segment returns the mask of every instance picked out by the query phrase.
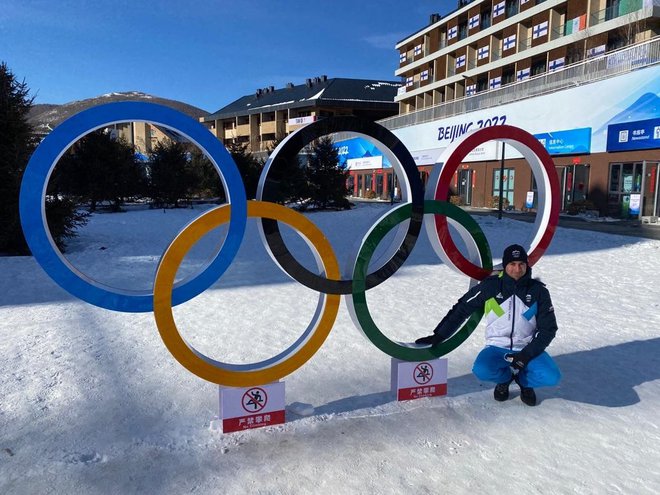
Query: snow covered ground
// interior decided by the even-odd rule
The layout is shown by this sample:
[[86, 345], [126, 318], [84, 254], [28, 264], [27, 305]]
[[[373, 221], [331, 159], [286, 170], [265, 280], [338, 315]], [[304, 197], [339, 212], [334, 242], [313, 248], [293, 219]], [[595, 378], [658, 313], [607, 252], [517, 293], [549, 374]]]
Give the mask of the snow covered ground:
[[[483, 326], [449, 356], [448, 396], [397, 403], [389, 390], [390, 359], [366, 340], [354, 326], [344, 305], [324, 346], [306, 365], [286, 378], [287, 424], [226, 435], [209, 427], [218, 413], [218, 387], [191, 374], [174, 360], [160, 340], [152, 315], [110, 312], [79, 301], [54, 284], [31, 257], [0, 257], [0, 494], [245, 493], [427, 493], [660, 494], [660, 241], [559, 228], [549, 249], [533, 270], [551, 290], [560, 329], [549, 350], [564, 373], [560, 387], [538, 390], [540, 405], [530, 409], [519, 400], [516, 387], [511, 400], [500, 404], [492, 400], [492, 384], [480, 383], [469, 370], [483, 342]], [[268, 358], [297, 338], [313, 314], [318, 294], [287, 278], [267, 256], [251, 220], [243, 247], [226, 275], [199, 297], [174, 309], [182, 334], [201, 351], [225, 361], [243, 363]], [[190, 210], [147, 210], [95, 215], [80, 237], [71, 243], [68, 256], [76, 267], [100, 280], [124, 288], [149, 288], [158, 259], [175, 232], [207, 207]], [[467, 280], [438, 261], [423, 235], [409, 260], [390, 280], [368, 292], [369, 306], [386, 335], [406, 342], [427, 334], [467, 287]], [[352, 246], [389, 205], [361, 204], [354, 211], [314, 213], [308, 215], [328, 236], [343, 264]], [[510, 242], [525, 242], [533, 226], [529, 223], [478, 216], [495, 254]], [[303, 418], [290, 411], [293, 403], [311, 404], [316, 411]], [[208, 254], [204, 245], [186, 260], [190, 270]]]

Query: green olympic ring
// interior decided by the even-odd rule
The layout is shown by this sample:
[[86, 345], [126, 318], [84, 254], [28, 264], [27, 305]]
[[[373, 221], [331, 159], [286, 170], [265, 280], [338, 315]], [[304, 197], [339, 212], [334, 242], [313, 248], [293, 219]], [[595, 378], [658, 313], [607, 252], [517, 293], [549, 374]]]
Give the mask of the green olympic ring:
[[[384, 335], [371, 317], [366, 300], [366, 279], [369, 263], [376, 248], [385, 236], [397, 225], [410, 218], [412, 210], [410, 203], [401, 205], [384, 215], [364, 239], [356, 259], [353, 272], [353, 288], [352, 297], [347, 302], [351, 316], [356, 325], [374, 345], [389, 356], [406, 361], [423, 361], [437, 358], [451, 352], [465, 341], [478, 325], [484, 313], [483, 309], [474, 312], [460, 330], [453, 335], [449, 339], [430, 347], [415, 347], [411, 345], [393, 341]], [[476, 243], [483, 268], [492, 271], [492, 257], [487, 239], [478, 224], [467, 212], [448, 202], [433, 200], [424, 200], [424, 214], [440, 214], [453, 219], [466, 229]]]

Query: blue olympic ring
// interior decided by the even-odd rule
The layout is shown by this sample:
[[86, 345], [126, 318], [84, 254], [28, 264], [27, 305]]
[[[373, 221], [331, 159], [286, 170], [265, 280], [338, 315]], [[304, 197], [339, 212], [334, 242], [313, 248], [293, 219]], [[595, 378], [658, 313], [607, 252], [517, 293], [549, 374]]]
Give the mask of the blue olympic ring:
[[184, 136], [204, 151], [219, 173], [225, 187], [227, 198], [231, 205], [231, 214], [227, 236], [221, 248], [206, 268], [191, 278], [176, 285], [172, 295], [172, 305], [180, 304], [199, 294], [218, 280], [230, 265], [239, 249], [247, 223], [247, 199], [241, 176], [231, 156], [219, 140], [200, 123], [173, 109], [152, 103], [138, 102], [118, 102], [93, 107], [76, 114], [55, 128], [39, 145], [27, 165], [21, 185], [19, 207], [22, 227], [28, 244], [36, 260], [53, 280], [73, 295], [91, 304], [107, 309], [125, 312], [148, 312], [153, 310], [153, 292], [121, 290], [101, 284], [80, 272], [67, 261], [56, 246], [48, 229], [45, 212], [45, 199], [48, 180], [59, 159], [73, 143], [88, 133], [102, 127], [123, 122], [144, 121], [165, 127]]

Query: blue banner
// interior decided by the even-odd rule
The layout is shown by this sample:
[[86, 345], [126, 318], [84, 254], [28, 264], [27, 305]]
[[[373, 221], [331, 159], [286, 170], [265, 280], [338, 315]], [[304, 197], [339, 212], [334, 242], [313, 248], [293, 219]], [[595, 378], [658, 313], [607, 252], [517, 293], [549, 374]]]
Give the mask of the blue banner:
[[610, 125], [609, 124], [607, 134], [607, 151], [617, 151], [634, 150], [653, 149], [660, 148], [660, 118]]
[[545, 133], [533, 134], [543, 145], [550, 155], [575, 154], [590, 153], [591, 149], [591, 128], [577, 128], [579, 129], [564, 130]]
[[336, 142], [333, 144], [338, 150], [340, 164], [344, 164], [349, 159], [351, 159], [382, 156], [382, 164], [383, 168], [389, 168], [391, 165], [387, 157], [370, 141], [360, 137]]

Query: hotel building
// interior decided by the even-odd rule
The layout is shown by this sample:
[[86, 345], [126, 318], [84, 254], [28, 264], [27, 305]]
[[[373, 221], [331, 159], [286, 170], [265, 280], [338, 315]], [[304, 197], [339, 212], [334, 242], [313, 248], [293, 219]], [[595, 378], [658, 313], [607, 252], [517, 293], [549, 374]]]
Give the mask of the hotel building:
[[289, 82], [284, 88], [276, 89], [272, 86], [257, 90], [254, 94], [244, 96], [206, 117], [199, 118], [223, 144], [237, 144], [244, 145], [248, 151], [262, 158], [273, 145], [295, 130], [318, 119], [333, 116], [353, 115], [374, 121], [397, 114], [398, 105], [394, 100], [400, 84], [396, 81], [384, 81], [322, 77], [308, 78], [304, 84], [295, 85]]
[[[433, 13], [429, 24], [397, 43], [400, 67], [395, 73], [403, 81], [395, 99], [399, 106], [399, 114], [378, 122], [394, 132], [412, 152], [424, 181], [435, 164], [443, 161], [443, 152], [448, 145], [466, 132], [486, 126], [507, 124], [522, 128], [538, 138], [552, 157], [560, 180], [562, 210], [571, 211], [572, 206], [596, 210], [599, 214], [621, 217], [639, 216], [654, 222], [660, 213], [658, 193], [660, 151], [660, 4], [659, 0], [460, 0], [457, 10], [443, 17]], [[535, 180], [525, 160], [512, 147], [490, 141], [468, 155], [455, 175], [452, 187], [454, 201], [466, 206], [493, 207], [502, 181], [504, 204], [515, 210], [534, 209]], [[352, 181], [363, 189], [377, 189], [377, 181], [389, 183], [391, 170], [385, 162], [380, 167], [351, 169]]]

